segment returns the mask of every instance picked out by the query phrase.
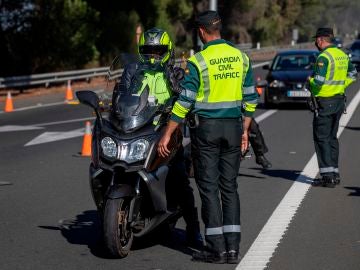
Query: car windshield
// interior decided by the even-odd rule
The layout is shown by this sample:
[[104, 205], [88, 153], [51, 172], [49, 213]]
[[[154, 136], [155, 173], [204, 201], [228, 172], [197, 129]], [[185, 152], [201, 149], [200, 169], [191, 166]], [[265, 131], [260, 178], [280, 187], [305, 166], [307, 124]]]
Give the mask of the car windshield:
[[360, 42], [356, 42], [355, 44], [354, 42], [350, 48], [353, 53], [360, 53]]
[[313, 66], [316, 61], [316, 57], [313, 53], [308, 55], [279, 55], [275, 58], [273, 63], [272, 70], [280, 71], [293, 70], [308, 70], [312, 69]]

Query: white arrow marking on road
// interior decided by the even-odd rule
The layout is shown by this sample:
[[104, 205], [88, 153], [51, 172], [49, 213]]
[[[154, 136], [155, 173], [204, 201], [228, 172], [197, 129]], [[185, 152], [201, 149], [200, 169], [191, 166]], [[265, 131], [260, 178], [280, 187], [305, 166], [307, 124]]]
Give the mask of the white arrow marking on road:
[[0, 132], [9, 132], [14, 131], [31, 130], [44, 129], [43, 127], [31, 126], [25, 126], [11, 125], [7, 125], [5, 126], [0, 126]]
[[27, 146], [39, 144], [57, 141], [60, 140], [68, 139], [77, 137], [82, 136], [84, 135], [85, 129], [83, 128], [65, 132], [47, 132], [43, 133], [32, 140], [26, 144], [24, 145]]

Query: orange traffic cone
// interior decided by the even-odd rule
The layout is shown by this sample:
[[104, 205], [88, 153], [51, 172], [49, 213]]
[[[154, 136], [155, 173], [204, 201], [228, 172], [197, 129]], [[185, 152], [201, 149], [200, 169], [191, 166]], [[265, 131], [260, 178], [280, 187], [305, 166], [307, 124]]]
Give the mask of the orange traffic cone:
[[[263, 89], [262, 87], [258, 86], [257, 85], [256, 89], [260, 97], [262, 95]], [[258, 82], [262, 79], [260, 77], [257, 77], [257, 82]]]
[[91, 140], [92, 142], [91, 126], [90, 121], [87, 121], [86, 124], [85, 131], [83, 139], [83, 143], [82, 147], [81, 156], [91, 156]]
[[73, 100], [73, 95], [71, 85], [71, 81], [69, 80], [68, 79], [66, 92], [65, 99], [67, 101], [69, 101]]
[[9, 90], [7, 93], [7, 98], [6, 98], [4, 111], [7, 112], [12, 112], [14, 108], [13, 109], [13, 104], [12, 100], [11, 93]]

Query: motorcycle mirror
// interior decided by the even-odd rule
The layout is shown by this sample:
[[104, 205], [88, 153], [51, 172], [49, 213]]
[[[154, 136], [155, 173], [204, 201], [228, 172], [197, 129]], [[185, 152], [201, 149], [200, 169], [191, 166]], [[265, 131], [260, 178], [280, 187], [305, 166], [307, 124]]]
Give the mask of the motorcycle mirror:
[[91, 107], [95, 110], [98, 110], [99, 108], [99, 98], [96, 93], [92, 92], [94, 91], [85, 90], [83, 91], [78, 91], [77, 90], [76, 95], [80, 102]]

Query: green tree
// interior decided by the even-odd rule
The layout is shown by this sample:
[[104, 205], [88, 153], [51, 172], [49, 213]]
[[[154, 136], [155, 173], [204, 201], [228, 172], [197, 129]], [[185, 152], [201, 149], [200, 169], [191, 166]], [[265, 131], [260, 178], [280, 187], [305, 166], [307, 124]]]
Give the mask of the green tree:
[[[98, 13], [90, 8], [85, 1], [79, 0], [27, 0], [23, 1], [15, 1], [16, 5], [10, 4], [2, 6], [1, 12], [7, 20], [2, 22], [1, 29], [1, 37], [6, 45], [4, 58], [6, 59], [6, 70], [4, 70], [0, 76], [27, 74], [51, 71], [81, 68], [89, 62], [96, 60], [98, 54], [95, 44], [98, 34], [95, 25], [96, 25]], [[25, 19], [19, 19], [25, 15]]]

